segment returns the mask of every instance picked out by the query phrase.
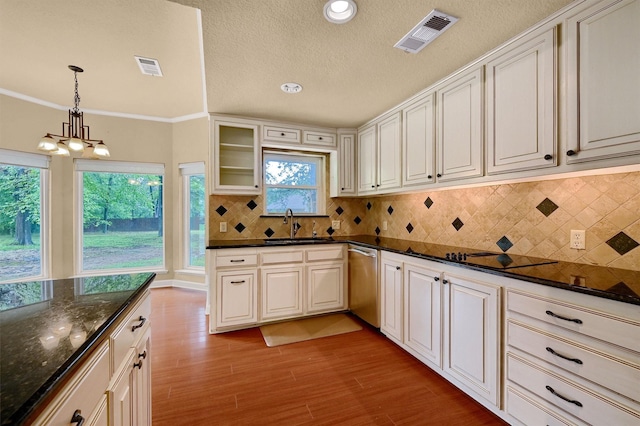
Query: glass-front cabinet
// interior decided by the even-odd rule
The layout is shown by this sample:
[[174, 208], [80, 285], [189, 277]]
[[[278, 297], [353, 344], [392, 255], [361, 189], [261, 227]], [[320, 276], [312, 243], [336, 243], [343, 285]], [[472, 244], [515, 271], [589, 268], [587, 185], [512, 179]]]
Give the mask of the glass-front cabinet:
[[258, 134], [258, 125], [240, 120], [213, 120], [213, 158], [214, 172], [213, 193], [254, 194], [259, 194], [261, 190], [261, 171], [260, 150]]

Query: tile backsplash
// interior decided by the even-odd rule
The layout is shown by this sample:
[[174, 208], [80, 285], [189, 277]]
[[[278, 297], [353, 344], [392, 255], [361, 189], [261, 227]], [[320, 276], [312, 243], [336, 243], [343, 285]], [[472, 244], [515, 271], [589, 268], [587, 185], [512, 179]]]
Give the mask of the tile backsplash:
[[[373, 235], [517, 254], [640, 271], [640, 178], [640, 172], [632, 172], [467, 188], [443, 190], [365, 198], [327, 198], [327, 217], [299, 218], [302, 227], [297, 236], [311, 237], [314, 220], [318, 236]], [[261, 217], [263, 210], [263, 196], [235, 196], [211, 195], [210, 200], [210, 239], [255, 239], [288, 237], [290, 226], [283, 224], [282, 218]], [[569, 249], [569, 232], [573, 229], [586, 230], [586, 250]], [[219, 222], [227, 222], [229, 232], [219, 233]], [[340, 221], [340, 229], [333, 229], [331, 221]]]

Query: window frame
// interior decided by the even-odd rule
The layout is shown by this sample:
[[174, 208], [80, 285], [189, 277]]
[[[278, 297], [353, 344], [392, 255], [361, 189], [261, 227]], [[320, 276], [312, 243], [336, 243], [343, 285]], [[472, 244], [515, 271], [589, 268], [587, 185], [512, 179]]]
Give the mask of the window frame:
[[102, 161], [79, 159], [74, 159], [74, 175], [75, 182], [74, 189], [75, 193], [74, 212], [74, 275], [78, 277], [101, 275], [109, 275], [146, 272], [167, 273], [166, 264], [166, 212], [165, 208], [166, 202], [166, 191], [162, 190], [162, 206], [163, 210], [162, 219], [163, 236], [162, 253], [162, 265], [158, 266], [115, 269], [83, 270], [83, 240], [84, 232], [83, 225], [84, 221], [83, 214], [83, 195], [84, 187], [83, 172], [137, 174], [145, 174], [162, 175], [162, 185], [167, 186], [164, 163], [149, 163], [114, 161]]
[[190, 264], [191, 257], [190, 254], [190, 218], [191, 214], [190, 179], [191, 176], [199, 175], [203, 176], [205, 186], [203, 203], [205, 222], [205, 240], [207, 233], [207, 195], [205, 167], [205, 162], [194, 162], [192, 163], [185, 163], [179, 164], [179, 171], [181, 178], [181, 189], [182, 193], [180, 198], [181, 202], [182, 221], [181, 232], [182, 232], [180, 249], [181, 255], [182, 269], [175, 271], [185, 273], [195, 273], [199, 275], [205, 273], [205, 266], [194, 266]]
[[269, 213], [267, 209], [267, 189], [280, 187], [293, 188], [292, 186], [280, 185], [271, 185], [266, 183], [266, 166], [265, 164], [268, 159], [283, 159], [289, 161], [293, 159], [304, 159], [312, 158], [317, 160], [316, 171], [317, 172], [316, 179], [317, 185], [313, 186], [297, 186], [302, 189], [311, 189], [315, 188], [317, 192], [316, 204], [317, 208], [315, 213], [303, 213], [294, 211], [294, 216], [303, 217], [325, 216], [326, 212], [326, 183], [327, 173], [326, 168], [327, 160], [325, 154], [318, 152], [263, 150], [262, 167], [262, 171], [263, 189], [262, 193], [264, 201], [263, 212], [263, 216], [280, 217], [286, 212], [278, 213]]
[[40, 169], [40, 274], [36, 276], [21, 277], [7, 280], [1, 280], [2, 283], [15, 282], [24, 282], [41, 280], [50, 278], [51, 274], [50, 219], [50, 167], [51, 157], [47, 155], [10, 150], [0, 148], [0, 163], [14, 166], [23, 167], [36, 168]]

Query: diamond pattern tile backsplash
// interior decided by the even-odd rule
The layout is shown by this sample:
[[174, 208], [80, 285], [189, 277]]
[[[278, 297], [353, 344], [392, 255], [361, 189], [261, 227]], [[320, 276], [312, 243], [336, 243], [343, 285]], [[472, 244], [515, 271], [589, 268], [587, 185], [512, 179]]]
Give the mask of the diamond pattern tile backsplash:
[[[311, 237], [313, 220], [319, 236], [372, 235], [464, 247], [475, 249], [526, 255], [551, 259], [601, 265], [640, 271], [640, 172], [633, 172], [469, 188], [441, 190], [370, 198], [327, 198], [328, 217], [300, 218], [301, 227], [298, 236]], [[270, 234], [272, 238], [288, 237], [290, 227], [282, 223], [282, 218], [260, 217], [263, 209], [262, 196], [231, 196], [211, 195], [209, 201], [210, 239], [223, 239], [264, 238]], [[572, 229], [586, 229], [586, 250], [573, 250], [569, 248], [569, 234]], [[228, 233], [219, 233], [219, 224], [222, 220], [228, 222]], [[332, 229], [332, 221], [340, 220], [340, 229]], [[384, 231], [383, 222], [388, 222]]]

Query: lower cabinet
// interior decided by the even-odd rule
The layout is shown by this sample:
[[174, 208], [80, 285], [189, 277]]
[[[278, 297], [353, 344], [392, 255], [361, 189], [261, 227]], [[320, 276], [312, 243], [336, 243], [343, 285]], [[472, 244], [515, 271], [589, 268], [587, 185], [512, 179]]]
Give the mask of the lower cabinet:
[[481, 276], [467, 277], [457, 274], [455, 270], [439, 263], [383, 251], [381, 255], [381, 332], [475, 398], [495, 408], [500, 407], [500, 287], [481, 281]]
[[217, 322], [222, 326], [228, 326], [248, 324], [252, 324], [257, 322], [257, 274], [255, 270], [243, 270], [224, 271], [216, 273], [216, 280], [218, 293], [219, 307], [217, 310]]
[[303, 315], [303, 269], [301, 265], [282, 268], [263, 268], [261, 275], [261, 320], [284, 318]]
[[313, 313], [344, 309], [345, 307], [344, 288], [344, 276], [345, 270], [343, 262], [335, 262], [327, 264], [321, 263], [307, 266], [307, 313]]

